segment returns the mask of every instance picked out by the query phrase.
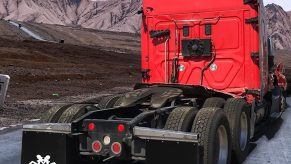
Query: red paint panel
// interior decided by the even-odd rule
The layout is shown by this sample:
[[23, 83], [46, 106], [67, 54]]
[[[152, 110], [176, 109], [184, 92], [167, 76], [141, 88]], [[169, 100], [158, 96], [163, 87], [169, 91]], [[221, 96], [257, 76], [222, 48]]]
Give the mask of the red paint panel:
[[[175, 0], [168, 1], [164, 0], [155, 1], [145, 0], [144, 3], [145, 14], [142, 29], [142, 42], [143, 48], [142, 55], [143, 63], [142, 65], [143, 69], [150, 69], [150, 79], [143, 79], [143, 83], [165, 83], [169, 81], [172, 73], [172, 59], [178, 58], [179, 71], [178, 72], [178, 84], [199, 85], [200, 81], [201, 70], [210, 62], [211, 57], [191, 57], [186, 58], [182, 56], [182, 46], [181, 44], [183, 39], [205, 39], [210, 38], [214, 46], [213, 47], [216, 57], [214, 63], [218, 68], [215, 70], [207, 69], [204, 74], [203, 85], [214, 89], [225, 91], [236, 90], [242, 91], [246, 89], [260, 89], [260, 75], [258, 63], [251, 58], [251, 53], [258, 51], [259, 44], [258, 39], [258, 31], [250, 25], [245, 23], [245, 19], [259, 15], [249, 5], [244, 5], [242, 0], [228, 0], [224, 1], [208, 0], [197, 0], [194, 4], [192, 0], [177, 1]], [[164, 37], [153, 39], [149, 37], [150, 30], [170, 30], [170, 34], [169, 38]], [[211, 24], [211, 35], [205, 35], [205, 24]], [[189, 26], [189, 36], [183, 37], [183, 26]]]

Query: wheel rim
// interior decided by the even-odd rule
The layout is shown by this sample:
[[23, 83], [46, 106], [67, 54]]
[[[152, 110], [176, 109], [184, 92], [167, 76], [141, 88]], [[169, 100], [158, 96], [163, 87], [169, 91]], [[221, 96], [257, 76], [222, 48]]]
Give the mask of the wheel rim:
[[281, 112], [284, 111], [285, 111], [286, 107], [285, 101], [285, 97], [282, 96], [281, 101]]
[[245, 112], [242, 112], [241, 116], [240, 117], [240, 139], [239, 137], [240, 142], [239, 140], [241, 150], [245, 150], [246, 144], [247, 146], [248, 136], [248, 125], [247, 116]]
[[225, 128], [222, 124], [217, 130], [218, 138], [218, 143], [219, 141], [218, 147], [219, 145], [218, 153], [219, 151], [218, 156], [218, 161], [217, 159], [218, 164], [225, 164], [227, 163], [228, 155], [228, 151], [229, 153], [228, 148], [229, 150], [228, 141], [228, 136]]

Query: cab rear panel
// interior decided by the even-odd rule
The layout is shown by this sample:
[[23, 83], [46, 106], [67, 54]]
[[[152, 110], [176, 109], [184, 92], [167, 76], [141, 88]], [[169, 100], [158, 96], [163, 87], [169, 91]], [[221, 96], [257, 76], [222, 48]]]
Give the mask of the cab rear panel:
[[[227, 92], [242, 93], [247, 89], [260, 89], [260, 76], [259, 61], [257, 57], [251, 56], [259, 53], [259, 31], [256, 22], [250, 22], [250, 18], [255, 18], [259, 16], [257, 5], [254, 9], [252, 5], [244, 4], [242, 0], [227, 0], [223, 1], [209, 0], [186, 0], [182, 1], [174, 0], [170, 1], [164, 0], [155, 1], [145, 0], [143, 5], [144, 11], [142, 30], [142, 67], [143, 71], [147, 71], [148, 76], [143, 77], [143, 83], [175, 83], [193, 85], [201, 85], [201, 73], [203, 69], [211, 61], [213, 53], [216, 53], [216, 58], [212, 65], [204, 72], [203, 77], [202, 85], [211, 88]], [[199, 55], [185, 53], [189, 48], [189, 41], [204, 40], [212, 43], [201, 43], [204, 45], [203, 50], [210, 49], [211, 54], [205, 52]], [[170, 34], [158, 37], [151, 37], [150, 33], [160, 30], [168, 30]], [[176, 63], [172, 63], [176, 59]]]

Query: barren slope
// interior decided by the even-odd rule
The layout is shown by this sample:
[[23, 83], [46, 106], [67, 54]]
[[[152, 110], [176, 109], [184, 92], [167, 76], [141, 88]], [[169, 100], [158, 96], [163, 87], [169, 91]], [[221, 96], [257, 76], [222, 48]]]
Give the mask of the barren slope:
[[[97, 93], [103, 90], [108, 90], [114, 87], [118, 87], [125, 86], [130, 87], [139, 80], [139, 57], [138, 52], [119, 53], [105, 50], [98, 48], [79, 46], [67, 44], [58, 44], [30, 41], [17, 41], [0, 39], [0, 73], [11, 75], [11, 81], [8, 92], [6, 104], [7, 108], [0, 111], [0, 126], [39, 117], [47, 108], [43, 100], [37, 106], [23, 103], [24, 100], [37, 99], [49, 100], [53, 105], [53, 101], [66, 96], [73, 96]], [[57, 93], [60, 96], [52, 96]]]
[[15, 40], [19, 40], [30, 39], [30, 37], [24, 33], [22, 32], [16, 27], [10, 24], [6, 21], [4, 21], [0, 20], [0, 38], [10, 39]]
[[[115, 87], [120, 87], [131, 88], [135, 83], [139, 81], [140, 70], [139, 43], [139, 37], [135, 35], [126, 33], [118, 33], [92, 30], [88, 30], [59, 26], [35, 24], [23, 24], [35, 32], [52, 40], [64, 39], [66, 44], [59, 44], [35, 41], [24, 34], [18, 29], [4, 21], [0, 21], [0, 73], [11, 75], [11, 82], [8, 91], [6, 105], [5, 109], [0, 110], [0, 127], [18, 123], [40, 117], [43, 113], [49, 107], [55, 103], [75, 102], [90, 97], [94, 97], [101, 91], [108, 91]], [[118, 93], [124, 89], [117, 89]]]
[[140, 42], [139, 35], [130, 33], [121, 32], [117, 33], [117, 32], [104, 31], [74, 27], [71, 27], [59, 25], [38, 24], [36, 23], [25, 23], [21, 22], [22, 24], [30, 29], [44, 38], [48, 40], [57, 41], [64, 40], [68, 44], [80, 45], [99, 46], [109, 48], [121, 49], [125, 49], [135, 51], [140, 51]]
[[272, 38], [276, 49], [291, 49], [291, 20], [288, 14], [284, 11], [282, 7], [274, 4], [271, 4], [266, 6], [266, 12], [268, 27], [268, 34], [273, 37]]
[[[76, 95], [85, 93], [94, 92], [110, 88], [114, 86], [128, 86], [131, 82], [131, 78], [137, 76], [139, 71], [139, 57], [138, 53], [120, 53], [104, 50], [100, 48], [85, 47], [72, 45], [35, 42], [31, 41], [14, 41], [1, 39], [0, 42], [0, 72], [11, 75], [11, 83], [8, 95], [9, 95], [8, 102], [14, 102], [18, 100], [37, 99], [43, 99], [50, 98], [53, 92], [59, 93], [63, 96], [70, 95]], [[135, 78], [133, 82], [137, 82]]]

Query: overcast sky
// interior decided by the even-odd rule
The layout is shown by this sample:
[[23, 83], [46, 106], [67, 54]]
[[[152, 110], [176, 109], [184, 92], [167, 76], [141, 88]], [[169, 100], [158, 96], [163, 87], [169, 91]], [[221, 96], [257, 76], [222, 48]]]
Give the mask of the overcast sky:
[[291, 0], [264, 0], [264, 5], [270, 4], [273, 3], [277, 4], [281, 6], [282, 6], [285, 11], [291, 11]]

